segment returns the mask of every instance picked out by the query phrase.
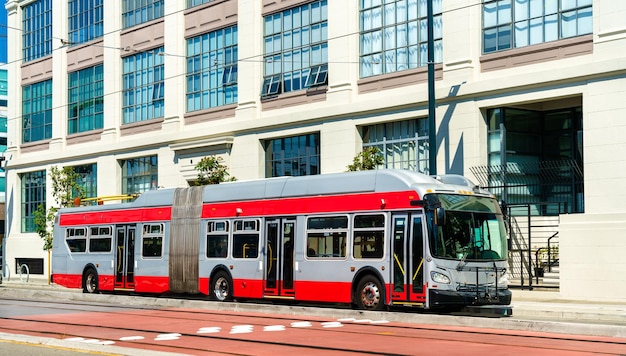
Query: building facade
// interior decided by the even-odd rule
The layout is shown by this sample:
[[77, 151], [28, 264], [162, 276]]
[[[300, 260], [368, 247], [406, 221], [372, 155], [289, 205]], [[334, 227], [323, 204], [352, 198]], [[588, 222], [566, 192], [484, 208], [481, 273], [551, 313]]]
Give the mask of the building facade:
[[[221, 0], [135, 1], [71, 0], [66, 3], [49, 0], [6, 1], [9, 29], [9, 50], [9, 98], [7, 158], [7, 214], [6, 263], [14, 272], [27, 263], [32, 278], [45, 278], [48, 273], [47, 255], [34, 228], [34, 213], [39, 205], [54, 206], [49, 177], [51, 167], [74, 166], [89, 197], [137, 193], [160, 187], [188, 186], [196, 179], [195, 163], [209, 155], [220, 156], [238, 181], [286, 175], [310, 175], [342, 171], [364, 147], [377, 146], [385, 157], [384, 167], [409, 169], [429, 174], [460, 173], [491, 189], [516, 213], [525, 210], [530, 217], [556, 222], [561, 293], [565, 296], [626, 300], [626, 262], [618, 254], [626, 249], [626, 214], [617, 185], [626, 179], [624, 127], [619, 118], [626, 116], [626, 3], [607, 0], [432, 0], [432, 42], [435, 94], [435, 142], [429, 137], [428, 13], [426, 0]], [[539, 266], [539, 259], [532, 259], [519, 267]], [[436, 167], [429, 167], [430, 152], [435, 152]], [[538, 255], [546, 238], [539, 248], [527, 241]]]

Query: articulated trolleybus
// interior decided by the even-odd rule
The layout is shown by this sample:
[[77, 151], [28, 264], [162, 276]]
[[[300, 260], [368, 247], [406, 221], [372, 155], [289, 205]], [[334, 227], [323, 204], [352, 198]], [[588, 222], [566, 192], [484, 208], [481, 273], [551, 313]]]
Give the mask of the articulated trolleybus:
[[501, 315], [510, 315], [511, 293], [507, 286], [507, 236], [499, 204], [491, 194], [474, 186], [462, 176], [442, 176], [437, 179], [414, 172], [398, 170], [376, 170], [300, 177], [283, 177], [225, 184], [147, 191], [131, 202], [60, 209], [56, 218], [52, 255], [53, 283], [70, 288], [82, 288], [87, 294], [102, 291], [124, 291], [138, 293], [202, 293], [217, 301], [252, 299], [275, 299], [322, 303], [344, 303], [360, 309], [377, 310], [390, 306], [412, 306], [427, 308], [473, 306], [480, 309], [497, 309]]

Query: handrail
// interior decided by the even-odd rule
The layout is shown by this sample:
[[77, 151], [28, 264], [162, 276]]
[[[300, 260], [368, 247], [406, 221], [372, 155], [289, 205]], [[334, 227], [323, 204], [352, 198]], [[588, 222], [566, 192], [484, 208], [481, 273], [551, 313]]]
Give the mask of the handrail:
[[22, 264], [19, 269], [20, 277], [20, 281], [23, 282], [22, 273], [22, 271], [25, 267], [26, 271], [26, 282], [30, 281], [29, 280], [29, 268], [27, 264]]
[[552, 263], [551, 252], [552, 250], [550, 245], [551, 241], [552, 238], [557, 237], [558, 233], [558, 231], [548, 238], [547, 242], [548, 246], [548, 271], [551, 272]]

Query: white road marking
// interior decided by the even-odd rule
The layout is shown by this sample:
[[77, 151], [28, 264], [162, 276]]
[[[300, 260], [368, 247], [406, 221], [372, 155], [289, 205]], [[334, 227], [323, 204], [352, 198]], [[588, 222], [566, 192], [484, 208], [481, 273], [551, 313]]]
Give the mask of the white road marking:
[[142, 336], [128, 336], [126, 337], [122, 337], [118, 340], [123, 341], [131, 341], [138, 340], [142, 340], [145, 338]]
[[182, 335], [178, 333], [171, 333], [167, 334], [159, 334], [155, 339], [155, 341], [161, 341], [176, 340], [180, 339], [180, 338]]
[[340, 322], [325, 322], [321, 323], [322, 327], [326, 328], [330, 328], [343, 327], [343, 324]]
[[253, 326], [251, 325], [236, 325], [232, 327], [230, 331], [230, 334], [249, 333], [253, 331]]
[[221, 331], [221, 327], [202, 327], [196, 332], [199, 334], [215, 333], [219, 333]]
[[306, 321], [302, 321], [298, 322], [293, 322], [289, 325], [292, 325], [290, 326], [296, 328], [311, 327], [312, 325], [310, 322]]
[[263, 331], [283, 331], [286, 329], [285, 326], [281, 325], [274, 325], [272, 326], [265, 326]]

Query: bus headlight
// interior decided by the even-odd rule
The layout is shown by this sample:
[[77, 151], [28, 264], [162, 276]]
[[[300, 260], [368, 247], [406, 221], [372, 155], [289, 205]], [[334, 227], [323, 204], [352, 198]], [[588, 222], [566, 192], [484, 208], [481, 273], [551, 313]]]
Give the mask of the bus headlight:
[[444, 274], [434, 271], [432, 271], [431, 274], [431, 278], [434, 282], [442, 284], [450, 284], [450, 278]]
[[508, 285], [508, 277], [507, 273], [503, 273], [503, 274], [499, 276], [498, 282], [498, 286], [503, 286], [507, 287]]

